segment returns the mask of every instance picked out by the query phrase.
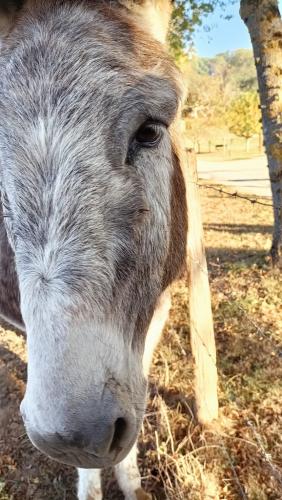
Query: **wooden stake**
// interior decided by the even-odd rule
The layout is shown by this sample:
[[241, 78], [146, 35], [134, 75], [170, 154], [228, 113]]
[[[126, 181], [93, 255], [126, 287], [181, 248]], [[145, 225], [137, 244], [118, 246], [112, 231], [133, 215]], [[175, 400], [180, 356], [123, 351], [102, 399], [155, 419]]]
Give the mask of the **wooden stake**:
[[201, 215], [201, 209], [198, 185], [196, 158], [195, 152], [189, 150], [188, 155], [188, 167], [185, 172], [186, 182], [186, 191], [188, 211], [188, 235], [187, 244], [188, 250], [187, 254], [189, 275], [189, 302], [191, 343], [195, 366], [194, 379], [195, 394], [197, 417], [198, 421], [202, 424], [207, 424], [218, 417], [217, 377], [216, 354], [210, 291], [209, 285], [207, 265], [203, 240], [203, 229]]

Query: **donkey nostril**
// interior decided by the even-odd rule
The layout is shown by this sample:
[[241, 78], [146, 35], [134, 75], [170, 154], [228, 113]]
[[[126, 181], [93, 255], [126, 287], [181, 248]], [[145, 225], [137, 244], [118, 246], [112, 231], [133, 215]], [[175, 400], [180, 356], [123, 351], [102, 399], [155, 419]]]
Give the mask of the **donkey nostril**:
[[126, 431], [127, 425], [127, 421], [123, 418], [118, 418], [115, 423], [115, 429], [110, 449], [111, 452], [118, 448]]

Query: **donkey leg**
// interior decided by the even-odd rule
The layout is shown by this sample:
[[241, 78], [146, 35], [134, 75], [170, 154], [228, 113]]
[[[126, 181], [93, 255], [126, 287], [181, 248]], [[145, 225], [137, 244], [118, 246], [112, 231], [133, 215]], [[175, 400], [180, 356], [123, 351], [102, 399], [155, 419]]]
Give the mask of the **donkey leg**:
[[166, 289], [160, 297], [146, 335], [145, 346], [143, 358], [143, 370], [146, 377], [148, 376], [149, 371], [154, 351], [161, 337], [162, 332], [165, 324], [168, 317], [171, 306], [171, 297], [169, 289]]
[[141, 486], [141, 477], [138, 466], [137, 461], [137, 444], [135, 444], [129, 453], [124, 460], [115, 466], [115, 474], [120, 488], [125, 496], [125, 500], [150, 500], [151, 496], [144, 491]]
[[[136, 442], [132, 449], [125, 459], [119, 464], [115, 466], [115, 473], [120, 487], [125, 496], [125, 500], [150, 500], [152, 496], [144, 491], [141, 486], [141, 476], [138, 468], [137, 459], [137, 446]], [[169, 290], [166, 290], [161, 296], [155, 311], [147, 333], [143, 361], [143, 369], [146, 377], [148, 374], [153, 354], [153, 353], [159, 340], [170, 310], [171, 305], [170, 294]]]
[[78, 485], [78, 500], [102, 500], [101, 477], [101, 469], [83, 469], [79, 468], [78, 471], [79, 476]]

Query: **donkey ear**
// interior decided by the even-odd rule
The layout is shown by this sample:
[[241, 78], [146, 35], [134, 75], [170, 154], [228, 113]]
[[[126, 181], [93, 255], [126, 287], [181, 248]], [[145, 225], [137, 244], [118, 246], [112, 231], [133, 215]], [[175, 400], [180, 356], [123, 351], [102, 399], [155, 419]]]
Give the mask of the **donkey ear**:
[[169, 26], [172, 10], [172, 0], [119, 0], [121, 4], [131, 11], [137, 17], [141, 28], [143, 28], [151, 34], [155, 39], [163, 44], [166, 43]]

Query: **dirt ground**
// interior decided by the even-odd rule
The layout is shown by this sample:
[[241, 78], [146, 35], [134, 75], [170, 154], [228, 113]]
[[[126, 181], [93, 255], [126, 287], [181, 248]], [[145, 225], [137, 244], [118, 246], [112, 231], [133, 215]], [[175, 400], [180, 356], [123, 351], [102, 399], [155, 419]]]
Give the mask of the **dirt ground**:
[[[282, 280], [280, 275], [272, 270], [267, 255], [271, 240], [272, 209], [231, 197], [202, 186], [201, 190], [205, 228], [205, 233], [211, 284], [218, 359], [220, 420], [208, 429], [202, 429], [196, 422], [193, 415], [193, 363], [189, 343], [189, 331], [187, 317], [187, 288], [182, 280], [173, 285], [173, 307], [161, 344], [156, 352], [150, 378], [149, 403], [139, 443], [139, 461], [145, 489], [156, 499], [182, 500], [225, 499], [277, 500], [282, 498], [282, 472], [281, 451], [282, 443], [281, 386], [282, 364]], [[26, 355], [24, 338], [3, 325], [0, 335], [0, 500], [75, 500], [76, 473], [73, 468], [60, 465], [46, 458], [34, 449], [27, 438], [19, 414], [19, 404], [24, 394], [26, 375]], [[109, 500], [123, 499], [109, 470], [104, 480], [105, 498]]]

